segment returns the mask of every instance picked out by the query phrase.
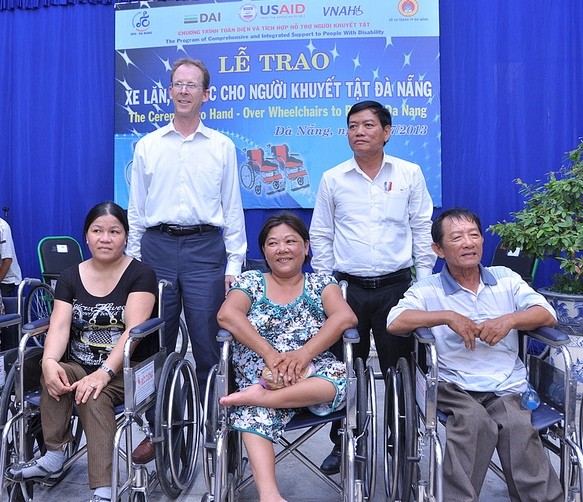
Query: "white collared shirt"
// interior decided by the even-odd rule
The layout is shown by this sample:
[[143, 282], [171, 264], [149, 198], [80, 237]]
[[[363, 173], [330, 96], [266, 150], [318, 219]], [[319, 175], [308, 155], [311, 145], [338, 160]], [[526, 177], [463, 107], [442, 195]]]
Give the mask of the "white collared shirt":
[[165, 126], [148, 134], [139, 140], [134, 151], [128, 210], [130, 231], [126, 253], [139, 260], [141, 256], [140, 244], [142, 236], [147, 228], [163, 224], [192, 225], [205, 224], [221, 227], [227, 254], [226, 275], [239, 275], [246, 252], [246, 239], [244, 218], [237, 169], [236, 147], [228, 137], [200, 123], [195, 133], [185, 138], [178, 133], [171, 122]]
[[12, 235], [10, 227], [6, 221], [0, 218], [0, 260], [8, 259], [12, 259], [11, 264], [5, 276], [1, 282], [7, 284], [12, 284], [19, 285], [22, 280], [21, 270], [16, 255]]
[[432, 242], [430, 233], [433, 205], [420, 166], [385, 154], [381, 169], [373, 181], [360, 168], [353, 158], [325, 172], [320, 183], [310, 228], [310, 243], [313, 255], [311, 265], [315, 271], [328, 274], [338, 271], [361, 277], [370, 277], [384, 275], [415, 265], [417, 279], [431, 275], [436, 258], [431, 246]]
[[[452, 278], [446, 265], [442, 271], [412, 285], [395, 307], [391, 309], [387, 318], [387, 327], [405, 310], [418, 310], [429, 311], [452, 310], [478, 323], [510, 313], [524, 311], [533, 306], [541, 306], [557, 318], [554, 310], [542, 295], [534, 290], [516, 273], [505, 267], [481, 267], [481, 279], [477, 293], [462, 287]], [[517, 330], [511, 330], [507, 336], [495, 345], [491, 346], [477, 339], [475, 350], [466, 349], [463, 338], [445, 325], [431, 327], [434, 336], [438, 360], [439, 380], [454, 383], [467, 391], [494, 392], [500, 395], [511, 393], [522, 393], [526, 388], [526, 370], [518, 355], [519, 345]]]

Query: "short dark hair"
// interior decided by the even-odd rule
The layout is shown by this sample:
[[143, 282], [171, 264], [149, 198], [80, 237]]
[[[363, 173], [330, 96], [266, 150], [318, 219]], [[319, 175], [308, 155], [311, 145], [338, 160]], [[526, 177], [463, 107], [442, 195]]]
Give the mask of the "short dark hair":
[[392, 126], [392, 118], [389, 110], [378, 102], [370, 100], [355, 103], [350, 109], [347, 116], [347, 125], [349, 121], [352, 114], [360, 112], [369, 109], [376, 115], [384, 129], [387, 125]]
[[459, 219], [464, 219], [468, 221], [476, 223], [476, 224], [481, 235], [482, 235], [482, 228], [480, 219], [477, 214], [470, 210], [465, 208], [452, 208], [441, 213], [434, 221], [432, 225], [431, 232], [433, 242], [440, 245], [442, 244], [444, 234], [443, 229], [443, 222], [446, 218]]
[[[297, 215], [291, 211], [286, 210], [268, 218], [264, 223], [259, 233], [258, 240], [260, 251], [265, 260], [266, 257], [263, 249], [269, 233], [273, 228], [283, 224], [287, 225], [297, 232], [303, 240], [304, 243], [309, 242], [309, 232], [306, 223]], [[305, 257], [304, 264], [309, 264], [310, 258], [309, 254]]]
[[178, 67], [185, 65], [191, 65], [196, 67], [202, 72], [203, 80], [202, 84], [205, 91], [209, 88], [210, 84], [210, 75], [208, 70], [205, 65], [201, 60], [195, 59], [188, 57], [184, 57], [174, 62], [171, 71], [170, 80], [172, 84], [174, 74]]
[[83, 230], [83, 237], [85, 237], [92, 223], [98, 218], [105, 215], [111, 215], [118, 219], [127, 234], [129, 233], [129, 227], [126, 210], [114, 202], [112, 201], [106, 201], [99, 203], [90, 209], [85, 219]]

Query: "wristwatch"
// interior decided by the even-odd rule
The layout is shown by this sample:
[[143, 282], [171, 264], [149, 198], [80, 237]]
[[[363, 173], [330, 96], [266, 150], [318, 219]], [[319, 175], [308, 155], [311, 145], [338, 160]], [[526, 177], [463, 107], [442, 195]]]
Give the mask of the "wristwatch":
[[106, 372], [110, 377], [112, 380], [115, 376], [115, 375], [114, 371], [104, 364], [103, 363], [100, 367], [100, 369]]

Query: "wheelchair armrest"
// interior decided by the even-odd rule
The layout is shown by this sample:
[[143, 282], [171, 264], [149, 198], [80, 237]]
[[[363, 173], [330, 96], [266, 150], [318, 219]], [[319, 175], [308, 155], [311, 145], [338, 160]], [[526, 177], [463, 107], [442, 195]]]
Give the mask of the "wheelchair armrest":
[[558, 347], [566, 345], [571, 341], [568, 335], [558, 329], [549, 327], [541, 327], [533, 330], [525, 330], [521, 332], [526, 335], [548, 345], [552, 347]]
[[224, 329], [219, 329], [219, 330], [216, 337], [217, 342], [222, 343], [229, 341], [232, 341], [233, 337], [231, 333], [228, 330]]
[[47, 318], [42, 318], [31, 322], [26, 324], [22, 328], [22, 332], [26, 334], [31, 334], [33, 335], [45, 332], [48, 327], [50, 323], [50, 317], [45, 317]]
[[132, 328], [129, 333], [130, 338], [136, 340], [140, 340], [144, 338], [153, 332], [158, 330], [162, 328], [164, 324], [164, 320], [160, 318], [152, 318], [147, 320]]
[[21, 316], [18, 314], [15, 313], [11, 314], [7, 314], [0, 316], [0, 328], [8, 327], [14, 325], [18, 324], [21, 320]]
[[350, 328], [346, 330], [345, 330], [343, 334], [343, 341], [346, 343], [358, 343], [360, 340], [360, 336], [358, 330], [355, 328]]
[[435, 343], [435, 338], [433, 334], [428, 327], [419, 327], [414, 330], [413, 333], [418, 342], [425, 344], [431, 344]]

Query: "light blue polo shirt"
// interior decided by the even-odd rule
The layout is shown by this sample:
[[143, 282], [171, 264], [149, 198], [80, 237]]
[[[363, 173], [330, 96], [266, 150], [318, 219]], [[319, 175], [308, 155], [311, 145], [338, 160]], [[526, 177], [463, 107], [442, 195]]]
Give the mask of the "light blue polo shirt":
[[[533, 306], [539, 305], [546, 309], [556, 318], [554, 310], [541, 294], [532, 289], [518, 274], [505, 267], [484, 267], [480, 265], [481, 278], [477, 293], [462, 287], [452, 278], [446, 265], [440, 273], [438, 273], [414, 283], [399, 303], [389, 312], [387, 326], [405, 310], [452, 310], [475, 321], [480, 322], [514, 312], [523, 311]], [[436, 339], [436, 348], [438, 356], [439, 380], [455, 383], [462, 388], [469, 391], [494, 392], [499, 395], [523, 392], [526, 388], [526, 370], [518, 355], [519, 344], [517, 331], [513, 330], [502, 340], [493, 347], [477, 339], [475, 351], [465, 347], [463, 339], [446, 325], [430, 328]]]

